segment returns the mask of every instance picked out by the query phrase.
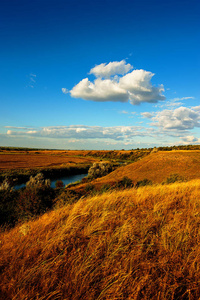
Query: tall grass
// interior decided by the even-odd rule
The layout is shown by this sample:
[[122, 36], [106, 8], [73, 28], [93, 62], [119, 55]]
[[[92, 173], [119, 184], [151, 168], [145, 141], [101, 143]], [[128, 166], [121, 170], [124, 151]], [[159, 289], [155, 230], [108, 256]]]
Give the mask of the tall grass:
[[0, 299], [26, 300], [38, 299], [93, 299], [97, 300], [108, 299], [199, 299], [200, 295], [200, 185], [200, 179], [186, 183], [176, 183], [169, 185], [148, 186], [121, 191], [114, 191], [91, 197], [81, 199], [75, 204], [66, 206], [45, 214], [37, 220], [20, 225], [9, 231], [0, 234]]

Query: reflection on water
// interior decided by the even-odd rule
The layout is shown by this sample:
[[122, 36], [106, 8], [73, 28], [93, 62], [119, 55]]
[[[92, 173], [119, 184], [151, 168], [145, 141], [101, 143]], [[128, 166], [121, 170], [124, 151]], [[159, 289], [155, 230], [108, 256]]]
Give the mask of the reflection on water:
[[[51, 180], [51, 187], [53, 188], [57, 187], [55, 185], [57, 180], [62, 180], [62, 181], [64, 185], [64, 186], [68, 184], [73, 183], [80, 180], [88, 175], [88, 173], [83, 173], [85, 174], [79, 174], [67, 176], [61, 177], [54, 179]], [[13, 187], [17, 190], [21, 188], [25, 187], [26, 184], [24, 182], [23, 184], [17, 185], [16, 185]]]

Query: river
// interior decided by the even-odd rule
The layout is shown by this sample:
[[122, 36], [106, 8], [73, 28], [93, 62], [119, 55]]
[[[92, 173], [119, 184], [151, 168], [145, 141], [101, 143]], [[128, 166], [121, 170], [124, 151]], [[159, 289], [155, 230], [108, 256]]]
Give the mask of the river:
[[[63, 182], [64, 186], [68, 184], [73, 183], [80, 180], [88, 175], [88, 173], [82, 173], [84, 174], [79, 174], [67, 176], [65, 176], [54, 179], [51, 180], [51, 187], [54, 188], [56, 187], [56, 181], [61, 180]], [[24, 182], [23, 184], [17, 185], [16, 185], [13, 187], [17, 190], [26, 186], [26, 185]]]

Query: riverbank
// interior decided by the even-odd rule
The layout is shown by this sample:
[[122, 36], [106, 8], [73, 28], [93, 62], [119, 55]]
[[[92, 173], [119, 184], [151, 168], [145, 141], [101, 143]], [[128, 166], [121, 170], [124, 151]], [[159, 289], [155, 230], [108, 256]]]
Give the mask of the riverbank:
[[91, 164], [84, 164], [86, 165], [80, 164], [76, 164], [78, 165], [70, 165], [66, 167], [42, 168], [19, 169], [13, 170], [4, 170], [4, 171], [0, 173], [0, 183], [2, 183], [3, 182], [5, 178], [7, 178], [11, 185], [19, 185], [25, 183], [29, 180], [30, 176], [34, 176], [39, 173], [43, 174], [45, 179], [49, 179], [52, 180], [63, 177], [68, 176], [80, 174], [86, 174], [91, 166]]

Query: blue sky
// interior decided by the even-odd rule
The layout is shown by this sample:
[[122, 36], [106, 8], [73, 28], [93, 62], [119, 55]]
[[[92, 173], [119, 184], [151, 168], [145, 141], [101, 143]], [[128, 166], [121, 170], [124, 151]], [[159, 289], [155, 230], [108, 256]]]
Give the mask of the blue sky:
[[200, 12], [200, 4], [198, 0], [153, 1], [133, 0], [95, 0], [47, 0], [0, 0], [0, 105], [0, 146], [12, 146], [67, 149], [130, 149], [168, 145], [187, 144], [200, 144], [200, 79], [199, 72], [200, 26], [199, 16]]

